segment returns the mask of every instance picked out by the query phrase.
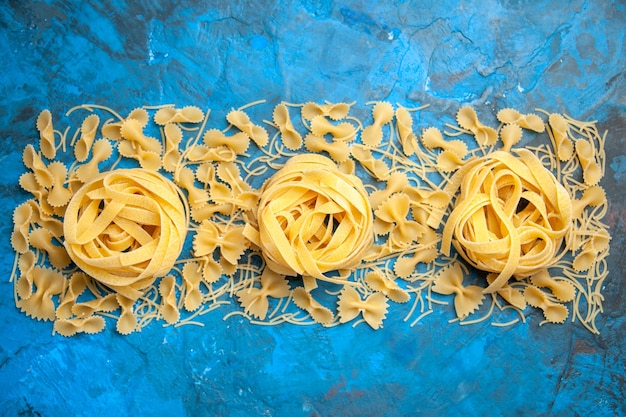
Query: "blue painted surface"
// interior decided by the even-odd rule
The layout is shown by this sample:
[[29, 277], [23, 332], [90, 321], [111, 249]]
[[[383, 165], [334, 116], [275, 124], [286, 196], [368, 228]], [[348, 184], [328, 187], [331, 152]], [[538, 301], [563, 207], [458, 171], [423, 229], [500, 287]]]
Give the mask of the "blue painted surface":
[[[0, 199], [7, 220], [2, 223], [0, 301], [0, 413], [4, 415], [94, 415], [345, 416], [568, 415], [626, 416], [624, 261], [626, 163], [625, 4], [598, 0], [568, 2], [496, 0], [480, 2], [433, 1], [335, 2], [320, 0], [240, 2], [163, 2], [74, 3], [70, 2], [8, 2], [0, 10], [0, 148]], [[67, 339], [49, 334], [50, 324], [35, 322], [14, 308], [12, 284], [8, 280], [13, 260], [10, 244], [10, 211], [26, 198], [17, 186], [22, 148], [34, 139], [34, 121], [41, 108], [59, 116], [75, 104], [97, 102], [126, 112], [139, 105], [173, 103], [209, 107], [222, 116], [230, 109], [258, 99], [277, 101], [356, 101], [361, 112], [367, 111], [364, 102], [383, 99], [409, 106], [430, 103], [432, 112], [417, 121], [420, 126], [448, 121], [460, 104], [471, 104], [487, 113], [508, 106], [529, 112], [536, 107], [565, 112], [579, 119], [597, 119], [601, 130], [609, 129], [605, 181], [611, 207], [606, 219], [613, 236], [609, 277], [605, 282], [605, 311], [597, 321], [602, 334], [593, 336], [578, 324], [539, 327], [540, 315], [531, 315], [527, 323], [503, 329], [484, 324], [463, 327], [448, 323], [450, 310], [440, 309], [412, 329], [393, 313], [378, 332], [364, 326], [350, 327], [255, 326], [237, 318], [223, 321], [221, 311], [203, 316], [204, 327], [163, 328], [155, 323], [137, 334], [121, 337], [111, 328], [101, 334]]]

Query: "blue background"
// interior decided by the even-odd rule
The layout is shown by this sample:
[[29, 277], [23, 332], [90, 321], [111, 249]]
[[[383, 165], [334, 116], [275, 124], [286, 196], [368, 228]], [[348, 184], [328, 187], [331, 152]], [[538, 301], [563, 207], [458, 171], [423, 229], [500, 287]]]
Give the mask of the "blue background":
[[[623, 1], [579, 0], [568, 2], [518, 0], [341, 2], [321, 0], [226, 2], [146, 1], [131, 2], [0, 2], [0, 202], [4, 215], [0, 247], [0, 335], [0, 415], [79, 416], [179, 415], [200, 416], [412, 416], [503, 415], [626, 416], [624, 240], [626, 207], [623, 189], [626, 185], [626, 104], [625, 49], [626, 7]], [[580, 120], [598, 120], [601, 132], [608, 129], [606, 174], [603, 184], [609, 197], [609, 213], [605, 219], [612, 233], [610, 273], [604, 285], [604, 312], [597, 320], [601, 335], [592, 335], [578, 323], [538, 326], [542, 316], [532, 311], [526, 323], [505, 329], [485, 323], [466, 327], [448, 323], [452, 306], [439, 309], [411, 329], [392, 309], [382, 330], [372, 331], [368, 326], [255, 326], [237, 317], [224, 321], [219, 310], [201, 317], [206, 327], [164, 328], [155, 322], [140, 332], [124, 337], [109, 327], [101, 334], [66, 338], [51, 335], [51, 325], [29, 319], [13, 305], [13, 284], [8, 281], [14, 257], [10, 244], [12, 209], [28, 197], [18, 187], [22, 148], [36, 139], [35, 116], [46, 107], [58, 118], [74, 105], [93, 102], [110, 106], [124, 114], [137, 106], [172, 103], [210, 108], [218, 115], [257, 99], [267, 99], [267, 116], [278, 101], [356, 101], [361, 112], [368, 111], [365, 102], [379, 99], [411, 106], [429, 103], [432, 121], [441, 127], [463, 103], [489, 114], [508, 106], [528, 113], [537, 107], [566, 113]]]

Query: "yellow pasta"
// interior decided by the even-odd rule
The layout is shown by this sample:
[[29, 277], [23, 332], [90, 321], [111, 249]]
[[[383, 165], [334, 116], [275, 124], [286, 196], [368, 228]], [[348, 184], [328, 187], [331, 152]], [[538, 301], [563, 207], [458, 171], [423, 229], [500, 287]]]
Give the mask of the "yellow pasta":
[[538, 288], [534, 286], [528, 286], [524, 292], [524, 297], [529, 305], [539, 308], [543, 311], [544, 316], [547, 321], [555, 323], [563, 323], [569, 315], [569, 311], [566, 306], [550, 300], [547, 295]]
[[38, 320], [46, 320], [51, 321], [55, 319], [55, 306], [52, 297], [61, 293], [65, 285], [65, 277], [60, 273], [49, 268], [35, 266], [33, 269], [33, 283], [35, 287], [35, 291], [30, 294], [30, 296], [23, 298], [18, 301], [17, 305], [25, 314]]
[[182, 248], [187, 231], [187, 213], [178, 189], [169, 181], [160, 175], [139, 169], [120, 169], [103, 174], [81, 188], [72, 198], [67, 208], [64, 223], [65, 246], [74, 263], [91, 276], [121, 294], [132, 299], [138, 298], [143, 290], [157, 278], [169, 272]]
[[290, 289], [287, 281], [283, 275], [276, 273], [269, 269], [265, 269], [260, 278], [261, 288], [254, 287], [242, 289], [236, 294], [245, 310], [245, 312], [253, 316], [262, 320], [266, 317], [269, 306], [268, 297], [280, 298], [287, 297], [290, 293]]
[[262, 190], [256, 217], [259, 229], [259, 239], [258, 244], [269, 267], [275, 271], [287, 275], [307, 275], [323, 280], [328, 278], [325, 274], [332, 271], [353, 268], [360, 262], [363, 254], [372, 242], [372, 214], [366, 192], [360, 180], [356, 177], [341, 173], [330, 159], [318, 155], [307, 154], [294, 157], [265, 184]]
[[370, 146], [378, 146], [382, 140], [383, 135], [382, 126], [391, 122], [394, 116], [394, 111], [392, 105], [386, 102], [377, 102], [372, 111], [373, 122], [372, 125], [365, 127], [361, 134], [363, 144]]
[[307, 120], [311, 121], [317, 116], [326, 116], [335, 121], [345, 118], [349, 113], [351, 105], [346, 103], [329, 103], [321, 104], [311, 102], [305, 103], [302, 108], [302, 116]]
[[78, 167], [75, 172], [76, 176], [80, 182], [85, 183], [90, 182], [100, 174], [98, 164], [106, 160], [111, 156], [113, 149], [111, 144], [107, 139], [102, 139], [95, 142], [92, 151], [92, 157], [90, 161]]
[[472, 107], [464, 106], [457, 113], [457, 122], [460, 127], [469, 131], [475, 136], [476, 140], [480, 145], [487, 146], [494, 145], [497, 140], [497, 132], [492, 128], [485, 125], [479, 121], [475, 111]]
[[182, 140], [183, 136], [182, 130], [175, 124], [169, 123], [164, 126], [165, 151], [163, 156], [162, 165], [165, 171], [173, 173], [180, 163], [182, 158], [179, 148], [179, 145]]
[[409, 112], [405, 107], [399, 106], [396, 110], [395, 114], [396, 120], [396, 126], [399, 138], [404, 154], [408, 156], [415, 154], [417, 147], [417, 138], [413, 130], [413, 121]]
[[568, 136], [568, 130], [569, 130], [567, 122], [563, 116], [559, 114], [554, 113], [549, 115], [549, 124], [553, 139], [555, 143], [555, 151], [560, 161], [567, 161], [572, 157], [574, 152], [574, 148], [572, 143]]
[[[505, 108], [497, 113], [498, 129], [483, 125], [472, 107], [462, 107], [456, 115], [458, 126], [445, 124], [452, 132], [426, 126], [418, 142], [410, 112], [417, 110], [373, 101], [370, 126], [350, 114], [352, 103], [279, 103], [270, 110], [262, 125], [253, 123], [245, 110], [256, 102], [225, 113], [226, 129], [210, 127], [208, 113], [197, 107], [154, 106], [134, 109], [125, 118], [107, 106], [78, 105], [65, 114], [78, 122], [75, 129], [53, 130], [51, 112], [43, 111], [38, 118], [39, 146], [27, 145], [22, 156], [28, 172], [20, 176], [19, 185], [33, 196], [14, 210], [11, 243], [16, 254], [12, 277], [16, 306], [31, 317], [54, 321], [54, 332], [65, 336], [103, 331], [107, 320], [114, 319], [120, 335], [138, 331], [158, 318], [171, 325], [202, 325], [201, 316], [235, 300], [239, 309], [223, 315], [225, 319], [236, 314], [258, 324], [331, 325], [368, 323], [374, 330], [382, 327], [391, 302], [412, 303], [404, 320], [413, 326], [451, 296], [461, 325], [491, 319], [498, 327], [524, 321], [529, 307], [542, 309], [547, 322], [561, 323], [569, 316], [596, 334], [595, 319], [602, 310], [602, 292], [611, 237], [602, 219], [608, 211], [605, 191], [599, 184], [605, 168], [604, 138], [593, 123], [539, 110], [549, 119], [547, 125], [539, 116]], [[545, 134], [548, 142], [518, 150], [523, 129]], [[479, 270], [474, 285], [463, 285], [468, 264]], [[512, 310], [519, 318], [496, 319]], [[291, 122], [299, 109], [300, 123]], [[467, 146], [472, 136], [479, 146]]]
[[203, 143], [210, 148], [216, 148], [222, 146], [226, 146], [231, 149], [237, 154], [244, 154], [248, 148], [250, 143], [250, 139], [246, 133], [242, 132], [233, 135], [227, 136], [220, 130], [216, 129], [208, 129], [203, 136]]
[[294, 127], [292, 122], [286, 105], [282, 103], [274, 107], [273, 118], [274, 123], [278, 126], [282, 140], [286, 147], [291, 150], [298, 150], [302, 145], [302, 136]]
[[302, 309], [308, 312], [313, 320], [318, 323], [324, 324], [328, 324], [334, 320], [334, 316], [331, 310], [323, 306], [311, 296], [311, 294], [302, 287], [296, 287], [292, 293], [293, 299], [295, 304]]
[[454, 294], [454, 306], [458, 318], [462, 320], [477, 309], [483, 302], [484, 297], [482, 288], [475, 285], [463, 286], [463, 272], [460, 264], [456, 263], [446, 268], [441, 270], [435, 279], [432, 291], [442, 294]]
[[33, 210], [31, 205], [27, 203], [22, 203], [13, 211], [13, 224], [14, 222], [13, 232], [11, 236], [11, 244], [16, 252], [23, 254], [28, 251], [29, 243], [29, 231]]
[[177, 305], [176, 294], [176, 283], [175, 278], [171, 275], [167, 275], [160, 280], [159, 287], [159, 293], [161, 297], [162, 303], [160, 312], [166, 322], [170, 324], [176, 323], [179, 319], [180, 315]]
[[227, 114], [227, 121], [243, 132], [259, 146], [262, 147], [266, 145], [269, 139], [267, 131], [262, 127], [251, 122], [251, 121], [247, 114], [241, 110], [233, 110]]
[[[517, 158], [508, 153], [496, 152], [468, 163], [469, 170], [463, 174], [460, 194], [444, 228], [441, 250], [444, 254], [450, 254], [450, 244], [453, 243], [458, 252], [471, 264], [481, 270], [499, 273], [498, 277], [486, 288], [486, 292], [496, 291], [513, 276], [527, 276], [550, 265], [559, 255], [564, 237], [570, 228], [571, 218], [571, 202], [569, 194], [550, 172], [542, 166], [537, 157], [528, 150], [519, 149]], [[456, 239], [452, 243], [453, 233]], [[526, 207], [521, 208], [520, 203]]]
[[326, 135], [330, 135], [336, 141], [351, 141], [355, 136], [357, 132], [357, 128], [352, 123], [344, 122], [337, 124], [333, 124], [325, 117], [320, 115], [315, 117], [311, 120], [310, 129], [314, 136], [323, 137]]
[[182, 108], [166, 107], [160, 109], [155, 113], [154, 118], [155, 122], [160, 125], [165, 125], [173, 123], [198, 123], [202, 121], [204, 117], [204, 112], [199, 108], [195, 106], [187, 106]]
[[84, 119], [81, 126], [81, 136], [74, 148], [74, 153], [75, 157], [78, 162], [83, 162], [87, 159], [95, 138], [100, 121], [99, 115], [93, 114]]
[[54, 326], [54, 330], [55, 332], [67, 337], [73, 336], [78, 333], [94, 334], [103, 330], [106, 324], [105, 320], [101, 317], [97, 316], [90, 316], [83, 318], [77, 318], [55, 321]]
[[501, 109], [497, 114], [497, 117], [500, 122], [507, 124], [515, 124], [522, 128], [531, 130], [540, 133], [546, 129], [543, 121], [537, 114], [522, 114], [517, 110], [509, 108]]
[[325, 138], [323, 137], [312, 134], [306, 134], [304, 142], [305, 146], [308, 151], [316, 153], [326, 152], [335, 162], [340, 163], [347, 161], [350, 156], [350, 148], [347, 142], [341, 141], [337, 141], [327, 142]]
[[56, 147], [54, 131], [52, 121], [52, 116], [49, 110], [43, 110], [38, 116], [36, 124], [37, 129], [40, 135], [40, 141], [39, 143], [42, 154], [49, 159], [54, 159], [56, 155]]
[[368, 296], [363, 300], [356, 290], [349, 286], [345, 286], [341, 292], [338, 301], [338, 305], [337, 309], [340, 323], [344, 323], [353, 320], [361, 313], [364, 320], [374, 329], [380, 328], [387, 313], [388, 307], [387, 299], [383, 293], [377, 292]]

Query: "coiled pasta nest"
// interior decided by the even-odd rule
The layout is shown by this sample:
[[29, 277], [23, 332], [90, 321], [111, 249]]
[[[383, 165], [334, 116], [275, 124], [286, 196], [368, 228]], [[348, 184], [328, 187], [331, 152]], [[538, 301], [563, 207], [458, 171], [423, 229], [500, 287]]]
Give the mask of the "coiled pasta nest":
[[152, 284], [156, 278], [163, 276], [171, 270], [182, 249], [188, 226], [187, 211], [179, 190], [173, 183], [157, 173], [141, 169], [119, 169], [102, 174], [90, 182], [85, 184], [75, 193], [67, 207], [64, 222], [65, 245], [69, 255], [80, 269], [117, 292], [132, 299], [139, 298], [141, 290]]
[[298, 274], [324, 280], [327, 272], [349, 269], [361, 262], [363, 254], [373, 242], [373, 217], [367, 193], [360, 179], [355, 176], [341, 172], [331, 159], [316, 154], [306, 154], [293, 157], [285, 166], [274, 174], [263, 187], [257, 212], [259, 240], [263, 255], [269, 267], [277, 272], [292, 276]]

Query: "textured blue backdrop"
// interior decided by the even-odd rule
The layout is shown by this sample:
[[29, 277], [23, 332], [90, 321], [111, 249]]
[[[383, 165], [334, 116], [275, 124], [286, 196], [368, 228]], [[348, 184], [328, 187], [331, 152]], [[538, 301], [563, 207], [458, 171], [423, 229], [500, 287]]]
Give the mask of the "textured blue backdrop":
[[[624, 416], [626, 318], [624, 281], [626, 154], [625, 6], [623, 1], [579, 0], [568, 2], [524, 0], [339, 2], [325, 0], [202, 2], [144, 0], [133, 2], [0, 2], [0, 200], [5, 219], [0, 226], [0, 317], [0, 415], [81, 416], [180, 415], [199, 416], [350, 416], [565, 415]], [[601, 130], [609, 129], [605, 185], [611, 208], [606, 219], [613, 235], [609, 277], [605, 282], [605, 311], [598, 321], [601, 334], [596, 337], [577, 324], [537, 326], [542, 317], [532, 313], [527, 323], [508, 328], [449, 324], [450, 310], [441, 309], [411, 329], [400, 317], [390, 316], [382, 330], [373, 331], [366, 326], [326, 328], [283, 325], [276, 327], [255, 326], [237, 318], [224, 321], [220, 312], [202, 317], [205, 327], [162, 328], [157, 322], [140, 332], [123, 338], [111, 328], [100, 334], [69, 339], [50, 335], [51, 324], [33, 321], [14, 308], [12, 283], [7, 282], [14, 259], [9, 241], [12, 209], [27, 197], [16, 185], [22, 171], [21, 149], [35, 138], [34, 121], [41, 108], [60, 116], [73, 105], [92, 102], [108, 105], [124, 113], [139, 105], [173, 103], [211, 108], [218, 114], [260, 98], [274, 104], [280, 101], [357, 101], [364, 112], [366, 101], [383, 99], [409, 106], [429, 103], [444, 121], [462, 104], [470, 104], [486, 112], [512, 106], [527, 112], [537, 107], [568, 113], [577, 119], [597, 119]]]

